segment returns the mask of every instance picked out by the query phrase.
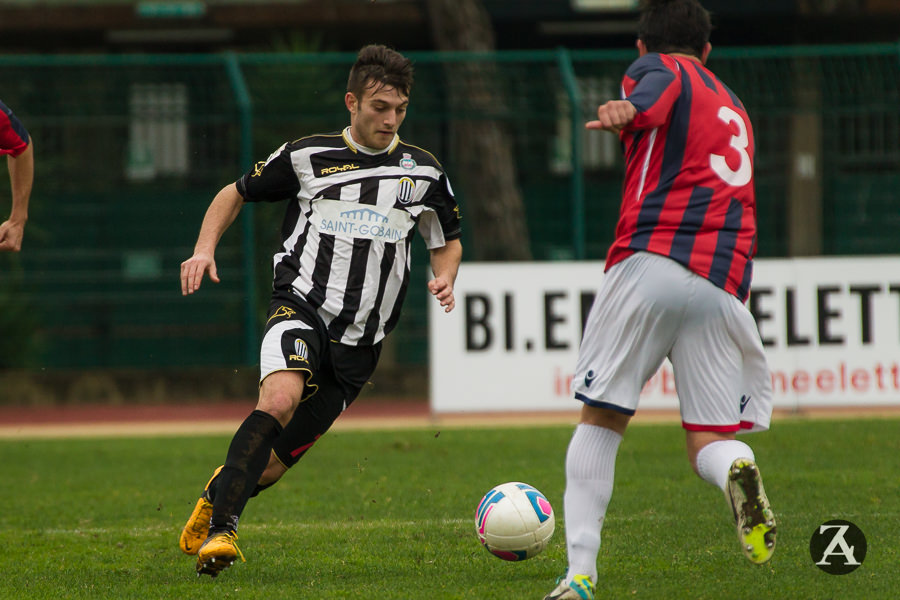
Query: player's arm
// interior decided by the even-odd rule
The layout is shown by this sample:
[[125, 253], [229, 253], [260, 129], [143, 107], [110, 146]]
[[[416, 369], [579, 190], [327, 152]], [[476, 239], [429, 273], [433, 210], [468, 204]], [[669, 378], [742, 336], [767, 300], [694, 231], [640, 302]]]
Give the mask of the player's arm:
[[183, 295], [193, 294], [200, 287], [204, 274], [208, 272], [211, 280], [216, 283], [220, 281], [218, 277], [214, 257], [216, 247], [223, 234], [234, 221], [241, 210], [244, 200], [238, 191], [236, 184], [232, 183], [224, 187], [213, 199], [203, 219], [200, 232], [194, 250], [193, 256], [181, 264], [181, 285]]
[[455, 303], [453, 288], [462, 256], [462, 246], [459, 239], [447, 240], [445, 245], [430, 250], [430, 262], [434, 278], [428, 282], [428, 289], [435, 297], [447, 313], [454, 309]]
[[26, 148], [18, 156], [8, 155], [7, 162], [11, 186], [12, 207], [9, 219], [0, 225], [0, 250], [7, 251], [20, 251], [24, 232], [24, 228], [28, 218], [28, 206], [33, 184], [34, 165], [33, 144], [29, 136]]
[[[635, 113], [629, 125], [629, 129], [651, 129], [661, 126], [667, 122], [674, 106], [681, 93], [681, 80], [667, 62], [658, 55], [647, 55], [635, 63], [626, 74], [626, 81], [622, 88], [629, 90], [625, 99], [635, 107]], [[629, 72], [633, 78], [629, 84]]]
[[420, 219], [420, 228], [430, 252], [430, 262], [434, 278], [427, 283], [430, 293], [435, 297], [446, 312], [452, 311], [455, 306], [453, 288], [462, 256], [462, 252], [459, 209], [457, 205], [447, 176], [442, 173], [438, 185], [434, 187], [434, 192], [425, 202], [434, 211], [428, 214], [434, 217]]
[[680, 80], [658, 55], [648, 55], [635, 62], [626, 73], [623, 83], [623, 99], [610, 101], [598, 107], [598, 119], [586, 123], [586, 128], [610, 131], [617, 133], [624, 129], [651, 129], [663, 125], [668, 119], [681, 87]]
[[181, 265], [181, 282], [183, 295], [188, 295], [199, 289], [205, 272], [209, 272], [210, 279], [214, 282], [219, 283], [214, 256], [215, 248], [224, 233], [237, 217], [240, 212], [244, 202], [267, 201], [277, 201], [296, 195], [300, 187], [298, 178], [291, 165], [288, 144], [284, 144], [265, 161], [260, 161], [234, 183], [226, 186], [216, 195], [209, 207], [202, 223], [193, 256]]

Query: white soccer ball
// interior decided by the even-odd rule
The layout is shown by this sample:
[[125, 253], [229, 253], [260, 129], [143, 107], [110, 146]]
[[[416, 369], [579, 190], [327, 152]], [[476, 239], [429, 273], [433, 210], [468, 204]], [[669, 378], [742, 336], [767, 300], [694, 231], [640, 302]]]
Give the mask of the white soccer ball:
[[551, 504], [543, 494], [531, 485], [519, 482], [507, 482], [492, 488], [481, 500], [476, 510], [475, 524], [477, 536], [486, 549], [499, 558], [510, 561], [521, 561], [535, 556], [545, 549], [553, 534], [555, 527], [555, 520]]

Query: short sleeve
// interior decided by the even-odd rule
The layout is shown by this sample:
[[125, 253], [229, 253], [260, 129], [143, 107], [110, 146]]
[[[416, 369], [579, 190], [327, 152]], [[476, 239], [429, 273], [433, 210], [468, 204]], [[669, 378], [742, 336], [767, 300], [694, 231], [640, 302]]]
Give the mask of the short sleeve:
[[449, 240], [461, 238], [461, 232], [459, 208], [456, 202], [448, 177], [443, 172], [432, 193], [425, 199], [425, 205], [433, 210], [440, 224], [444, 239]]
[[296, 172], [293, 167], [290, 155], [290, 147], [286, 144], [271, 154], [267, 160], [258, 162], [236, 182], [237, 189], [246, 202], [257, 202], [261, 201], [274, 202], [294, 197], [298, 194], [301, 186]]
[[28, 146], [30, 138], [29, 134], [21, 122], [6, 105], [0, 102], [0, 155], [10, 155], [14, 157], [19, 156]]

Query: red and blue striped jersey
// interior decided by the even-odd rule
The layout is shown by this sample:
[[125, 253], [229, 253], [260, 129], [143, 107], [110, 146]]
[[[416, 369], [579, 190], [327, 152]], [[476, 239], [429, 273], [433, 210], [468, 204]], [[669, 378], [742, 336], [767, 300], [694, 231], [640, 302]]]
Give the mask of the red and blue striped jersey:
[[27, 147], [30, 138], [28, 132], [19, 120], [5, 104], [0, 100], [0, 155], [11, 155], [15, 157], [20, 155]]
[[739, 98], [710, 71], [699, 62], [682, 56], [648, 53], [634, 62], [627, 70], [622, 83], [623, 96], [638, 109], [635, 118], [620, 134], [625, 153], [625, 177], [616, 237], [607, 257], [606, 269], [637, 251], [647, 251], [667, 256], [743, 301], [748, 297], [752, 272], [752, 259], [756, 251], [756, 213], [753, 174], [754, 140], [750, 120]]

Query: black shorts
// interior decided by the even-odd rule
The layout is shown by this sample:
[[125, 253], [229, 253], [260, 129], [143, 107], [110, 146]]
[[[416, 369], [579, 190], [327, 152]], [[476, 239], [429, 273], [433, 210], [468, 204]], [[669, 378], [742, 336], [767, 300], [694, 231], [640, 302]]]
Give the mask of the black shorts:
[[303, 409], [298, 409], [273, 446], [276, 455], [286, 467], [293, 466], [311, 442], [308, 437], [311, 423], [300, 420], [319, 422], [320, 435], [326, 431], [343, 410], [352, 404], [375, 370], [381, 352], [381, 343], [370, 346], [349, 346], [329, 339], [325, 324], [312, 307], [299, 298], [280, 295], [273, 297], [261, 347], [261, 381], [272, 372], [284, 370], [295, 370], [304, 372], [306, 379], [302, 401]]

